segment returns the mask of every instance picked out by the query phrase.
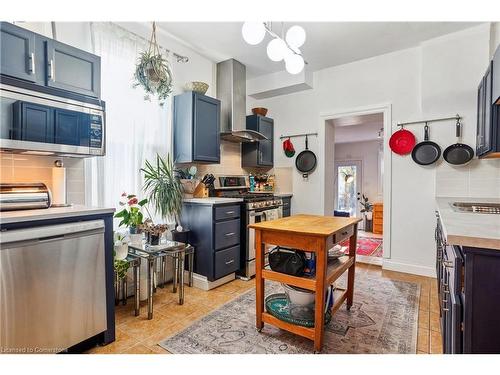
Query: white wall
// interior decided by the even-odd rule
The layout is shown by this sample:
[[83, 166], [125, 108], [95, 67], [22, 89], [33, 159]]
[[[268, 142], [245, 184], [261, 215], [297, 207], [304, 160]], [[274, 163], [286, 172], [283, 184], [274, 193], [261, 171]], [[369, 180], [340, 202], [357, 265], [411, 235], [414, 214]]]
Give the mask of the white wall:
[[375, 140], [375, 141], [352, 142], [346, 143], [336, 143], [334, 151], [335, 153], [335, 161], [356, 160], [362, 160], [362, 193], [369, 198], [370, 202], [382, 202], [383, 199], [382, 192], [379, 188], [380, 171], [379, 154], [380, 142]]
[[[314, 89], [306, 92], [257, 101], [251, 101], [248, 106], [261, 106], [269, 108], [269, 116], [275, 118], [275, 135], [318, 130], [321, 125], [319, 121], [321, 114], [348, 111], [363, 107], [376, 106], [387, 103], [392, 105], [392, 128], [384, 131], [389, 134], [396, 130], [396, 122], [419, 120], [428, 116], [453, 115], [457, 112], [464, 116], [464, 143], [475, 144], [474, 131], [475, 127], [476, 87], [488, 63], [490, 32], [489, 25], [485, 24], [424, 43], [417, 47], [319, 71], [314, 74]], [[426, 168], [413, 163], [410, 156], [398, 156], [391, 153], [392, 178], [390, 182], [392, 193], [391, 201], [392, 211], [389, 219], [391, 224], [391, 256], [383, 263], [386, 268], [433, 276], [435, 251], [433, 242], [436, 170], [446, 168], [440, 165]], [[323, 214], [322, 201], [326, 202], [328, 198], [322, 197], [321, 176], [324, 165], [318, 165], [317, 171], [310, 176], [308, 181], [303, 181], [298, 171], [294, 175], [294, 211]], [[444, 147], [455, 142], [453, 123], [433, 124], [430, 137]], [[290, 166], [294, 160], [286, 159], [276, 147], [276, 165], [281, 166]], [[418, 139], [422, 140], [422, 125], [411, 127]], [[319, 142], [325, 141], [312, 138], [309, 147], [314, 151], [319, 149]], [[320, 158], [319, 163], [326, 162]]]

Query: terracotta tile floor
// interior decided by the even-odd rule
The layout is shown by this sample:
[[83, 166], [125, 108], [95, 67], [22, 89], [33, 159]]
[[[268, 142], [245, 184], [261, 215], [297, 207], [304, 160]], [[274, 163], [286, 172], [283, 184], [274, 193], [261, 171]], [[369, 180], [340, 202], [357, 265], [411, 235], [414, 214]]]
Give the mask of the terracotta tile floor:
[[[133, 301], [130, 297], [126, 306], [120, 305], [116, 307], [116, 341], [108, 345], [91, 349], [88, 353], [140, 354], [169, 353], [157, 345], [160, 341], [186, 328], [194, 321], [202, 317], [243, 293], [254, 287], [254, 281], [236, 280], [210, 291], [204, 291], [200, 289], [185, 287], [185, 302], [182, 306], [177, 304], [177, 294], [171, 293], [171, 284], [163, 288], [158, 288], [154, 296], [154, 316], [152, 320], [147, 320], [147, 308], [144, 301], [141, 305], [141, 313], [139, 317], [134, 317]], [[372, 272], [383, 278], [419, 283], [421, 287], [417, 348], [419, 354], [436, 353], [442, 353], [437, 292], [435, 279], [390, 271], [384, 271], [378, 266], [372, 265], [358, 264], [357, 272]]]

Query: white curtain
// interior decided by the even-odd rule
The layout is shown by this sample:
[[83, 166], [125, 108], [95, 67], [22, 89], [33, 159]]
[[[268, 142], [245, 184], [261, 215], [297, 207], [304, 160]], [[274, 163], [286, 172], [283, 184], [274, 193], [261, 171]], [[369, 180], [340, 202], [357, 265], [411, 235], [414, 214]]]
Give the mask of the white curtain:
[[144, 99], [144, 92], [141, 87], [133, 88], [133, 74], [139, 53], [147, 48], [147, 43], [111, 23], [91, 23], [91, 29], [95, 54], [101, 56], [101, 96], [106, 103], [106, 153], [104, 157], [91, 158], [86, 161], [86, 201], [89, 205], [119, 208], [118, 202], [122, 193], [135, 194], [141, 198], [146, 196], [143, 190], [143, 173], [139, 171], [144, 165], [145, 160], [154, 160], [156, 152], [163, 156], [170, 151], [171, 139], [171, 100], [162, 107], [153, 97], [150, 102]]

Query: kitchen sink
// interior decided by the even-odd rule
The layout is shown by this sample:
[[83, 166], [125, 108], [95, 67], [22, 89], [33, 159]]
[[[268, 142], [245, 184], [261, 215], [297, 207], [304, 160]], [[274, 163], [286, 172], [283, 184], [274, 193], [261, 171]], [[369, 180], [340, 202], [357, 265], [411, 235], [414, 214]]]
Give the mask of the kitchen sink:
[[481, 213], [492, 214], [500, 214], [500, 203], [496, 203], [462, 202], [454, 202], [450, 204], [454, 211], [461, 212]]

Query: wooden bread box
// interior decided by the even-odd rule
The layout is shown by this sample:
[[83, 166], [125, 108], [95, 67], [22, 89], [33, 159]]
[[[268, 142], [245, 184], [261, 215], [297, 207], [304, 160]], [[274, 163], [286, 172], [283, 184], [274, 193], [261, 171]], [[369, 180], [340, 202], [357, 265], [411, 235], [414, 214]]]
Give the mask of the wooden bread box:
[[383, 203], [377, 202], [379, 203], [374, 203], [373, 208], [373, 233], [376, 234], [383, 234]]

